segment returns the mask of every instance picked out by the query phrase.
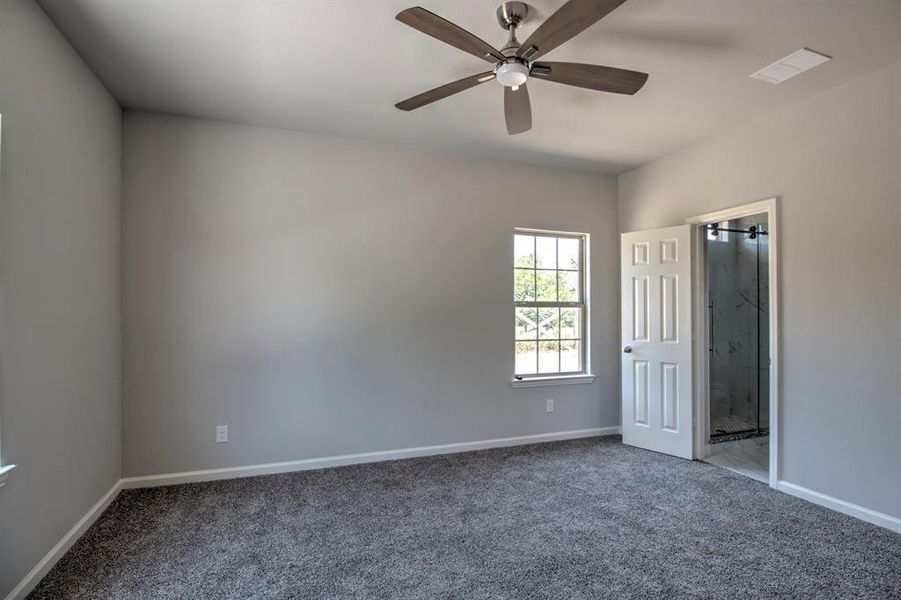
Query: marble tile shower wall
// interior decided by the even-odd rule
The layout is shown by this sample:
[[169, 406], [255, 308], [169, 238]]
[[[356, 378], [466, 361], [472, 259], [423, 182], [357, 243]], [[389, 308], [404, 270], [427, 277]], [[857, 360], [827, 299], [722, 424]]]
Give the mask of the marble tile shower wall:
[[[769, 339], [768, 332], [768, 245], [766, 235], [751, 241], [748, 235], [730, 233], [725, 241], [708, 241], [708, 272], [710, 307], [713, 324], [713, 338], [710, 367], [711, 434], [726, 433], [768, 426], [768, 410]], [[767, 227], [758, 216], [731, 222], [727, 227], [745, 230], [752, 225]]]

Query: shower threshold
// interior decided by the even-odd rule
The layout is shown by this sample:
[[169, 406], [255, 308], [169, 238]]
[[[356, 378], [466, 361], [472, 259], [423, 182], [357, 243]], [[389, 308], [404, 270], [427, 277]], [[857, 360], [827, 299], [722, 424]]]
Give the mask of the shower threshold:
[[755, 416], [740, 414], [719, 414], [711, 417], [710, 428], [710, 444], [763, 436], [768, 435], [768, 429], [759, 425], [763, 425]]
[[731, 432], [714, 432], [710, 437], [709, 443], [714, 444], [728, 442], [737, 440], [768, 436], [769, 431], [764, 429], [752, 429], [750, 430]]

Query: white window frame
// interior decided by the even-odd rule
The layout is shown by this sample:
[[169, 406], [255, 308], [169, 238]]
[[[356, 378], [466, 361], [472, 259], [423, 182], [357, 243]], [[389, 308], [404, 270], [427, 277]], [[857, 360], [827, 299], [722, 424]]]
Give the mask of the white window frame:
[[[9, 473], [17, 465], [5, 465], [2, 461], [2, 436], [0, 436], [0, 489], [4, 486]], [[2, 148], [2, 114], [0, 114], [0, 148]], [[2, 421], [0, 421], [0, 433], [2, 433]]]
[[10, 471], [16, 467], [14, 464], [10, 465], [4, 465], [0, 462], [0, 488], [2, 488], [5, 484]]
[[[510, 242], [514, 241], [516, 235], [526, 235], [538, 237], [550, 237], [555, 239], [566, 238], [579, 240], [581, 249], [579, 274], [581, 299], [577, 302], [518, 301], [514, 300], [512, 308], [532, 307], [539, 308], [553, 307], [568, 308], [581, 308], [580, 324], [581, 328], [581, 370], [574, 372], [517, 374], [515, 362], [516, 326], [514, 318], [512, 336], [514, 354], [512, 358], [512, 387], [532, 387], [549, 385], [580, 384], [593, 382], [595, 378], [591, 373], [590, 350], [590, 335], [589, 250], [590, 236], [586, 233], [516, 227]], [[514, 251], [512, 258], [514, 278], [516, 267]]]

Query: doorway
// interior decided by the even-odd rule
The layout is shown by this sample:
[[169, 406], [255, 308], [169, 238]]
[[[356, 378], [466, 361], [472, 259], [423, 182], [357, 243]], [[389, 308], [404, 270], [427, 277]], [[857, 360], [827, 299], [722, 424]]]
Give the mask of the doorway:
[[696, 458], [734, 471], [774, 486], [777, 480], [777, 429], [775, 362], [776, 315], [775, 246], [775, 199], [697, 217], [690, 220], [695, 226], [696, 269], [694, 303], [696, 314], [695, 340], [696, 378]]

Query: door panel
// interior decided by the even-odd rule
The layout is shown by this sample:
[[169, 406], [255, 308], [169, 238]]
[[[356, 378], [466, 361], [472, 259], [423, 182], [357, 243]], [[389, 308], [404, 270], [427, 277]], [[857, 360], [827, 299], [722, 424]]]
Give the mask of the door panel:
[[691, 298], [690, 225], [622, 234], [621, 246], [622, 306], [622, 432], [624, 443], [685, 458], [692, 458], [692, 388]]
[[632, 328], [633, 332], [633, 340], [644, 341], [648, 341], [649, 303], [648, 291], [649, 283], [647, 277], [633, 277], [633, 324]]
[[668, 431], [678, 432], [678, 414], [679, 400], [678, 395], [679, 373], [678, 365], [670, 363], [661, 363], [661, 386], [663, 418], [662, 421], [662, 428]]
[[635, 360], [633, 363], [634, 376], [633, 381], [634, 390], [633, 394], [634, 410], [634, 418], [633, 423], [637, 425], [649, 426], [649, 365], [647, 361]]

